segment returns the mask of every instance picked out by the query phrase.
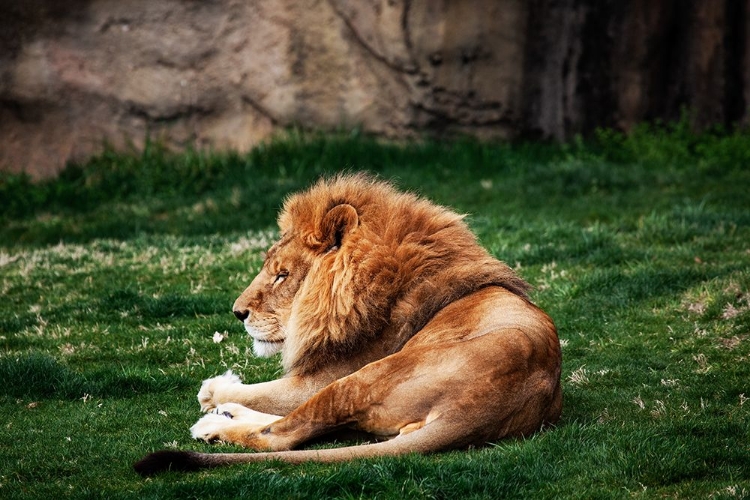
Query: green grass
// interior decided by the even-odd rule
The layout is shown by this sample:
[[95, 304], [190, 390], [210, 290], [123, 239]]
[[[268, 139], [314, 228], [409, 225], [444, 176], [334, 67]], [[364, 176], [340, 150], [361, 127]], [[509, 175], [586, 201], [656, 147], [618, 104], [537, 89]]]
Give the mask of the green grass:
[[[750, 137], [740, 132], [693, 135], [680, 124], [666, 127], [641, 127], [628, 137], [604, 131], [595, 138], [563, 145], [478, 143], [471, 140], [391, 146], [365, 137], [290, 134], [244, 155], [191, 152], [174, 155], [151, 143], [142, 154], [104, 153], [84, 165], [70, 166], [59, 178], [35, 185], [23, 176], [0, 175], [0, 498], [499, 498], [750, 497]], [[274, 218], [284, 196], [327, 172], [367, 170], [465, 213], [484, 245], [534, 284], [533, 299], [556, 320], [563, 345], [564, 413], [557, 427], [524, 440], [501, 442], [483, 449], [332, 465], [254, 464], [188, 475], [168, 474], [143, 481], [129, 467], [146, 452], [165, 447], [199, 450], [236, 450], [232, 446], [200, 444], [189, 439], [188, 427], [200, 416], [195, 396], [202, 380], [232, 367], [249, 383], [279, 376], [278, 359], [254, 359], [242, 329], [230, 312], [231, 303], [257, 271], [263, 250], [274, 237]], [[215, 331], [226, 336], [220, 344], [213, 341]]]

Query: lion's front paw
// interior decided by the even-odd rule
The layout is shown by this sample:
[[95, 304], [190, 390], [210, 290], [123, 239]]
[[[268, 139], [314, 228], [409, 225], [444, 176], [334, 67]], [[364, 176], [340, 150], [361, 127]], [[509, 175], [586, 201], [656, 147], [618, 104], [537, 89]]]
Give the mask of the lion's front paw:
[[265, 426], [252, 422], [248, 422], [237, 418], [229, 412], [238, 409], [229, 405], [226, 410], [224, 405], [219, 405], [218, 409], [221, 413], [209, 413], [201, 418], [190, 428], [191, 436], [195, 439], [203, 440], [207, 442], [219, 441], [237, 444], [257, 450], [271, 448], [271, 444], [266, 437], [260, 435]]
[[219, 414], [211, 413], [204, 416], [190, 428], [191, 436], [195, 439], [199, 439], [208, 442], [215, 441], [221, 439], [221, 431], [226, 428], [227, 424], [233, 420], [229, 417]]
[[268, 414], [256, 411], [237, 403], [230, 402], [218, 404], [214, 409], [210, 410], [210, 413], [220, 415], [238, 421], [262, 427], [281, 419], [283, 417], [276, 415]]
[[219, 404], [214, 408], [209, 411], [210, 413], [224, 416], [231, 419], [240, 418], [249, 412], [251, 412], [251, 410], [237, 403], [228, 402], [230, 403], [223, 403]]
[[202, 411], [206, 412], [216, 408], [220, 401], [216, 400], [217, 393], [230, 386], [236, 384], [241, 384], [241, 379], [230, 370], [229, 370], [222, 375], [205, 380], [202, 384], [197, 396]]

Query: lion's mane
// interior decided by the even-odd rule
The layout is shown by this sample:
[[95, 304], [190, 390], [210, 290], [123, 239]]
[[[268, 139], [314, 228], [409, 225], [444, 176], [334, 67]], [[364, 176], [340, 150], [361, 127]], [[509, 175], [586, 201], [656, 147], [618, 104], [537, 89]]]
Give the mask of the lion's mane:
[[[385, 353], [396, 352], [442, 308], [458, 299], [487, 286], [501, 286], [525, 299], [528, 285], [505, 264], [494, 258], [480, 246], [460, 215], [410, 193], [399, 192], [388, 183], [361, 174], [323, 179], [306, 191], [289, 197], [285, 202], [278, 221], [282, 235], [293, 234], [317, 254], [294, 301], [283, 358], [287, 372], [309, 373], [332, 361], [376, 344]], [[328, 216], [336, 207], [349, 205], [357, 212], [353, 227], [330, 223]]]

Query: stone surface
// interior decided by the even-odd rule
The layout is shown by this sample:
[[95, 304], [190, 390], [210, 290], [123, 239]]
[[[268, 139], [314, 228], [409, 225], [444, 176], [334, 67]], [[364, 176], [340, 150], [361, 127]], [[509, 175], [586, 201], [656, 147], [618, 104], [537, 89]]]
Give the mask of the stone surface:
[[246, 150], [281, 128], [294, 125], [314, 129], [360, 128], [366, 132], [392, 138], [469, 134], [482, 138], [534, 137], [564, 139], [605, 125], [626, 130], [642, 120], [679, 118], [682, 107], [691, 108], [695, 127], [747, 121], [750, 69], [747, 33], [749, 0], [677, 0], [620, 2], [613, 0], [266, 0], [258, 3], [241, 0], [73, 0], [65, 2], [54, 0], [0, 1], [0, 169], [29, 172], [36, 179], [56, 173], [70, 160], [82, 160], [101, 149], [105, 142], [119, 148], [140, 147], [148, 134], [172, 147]]

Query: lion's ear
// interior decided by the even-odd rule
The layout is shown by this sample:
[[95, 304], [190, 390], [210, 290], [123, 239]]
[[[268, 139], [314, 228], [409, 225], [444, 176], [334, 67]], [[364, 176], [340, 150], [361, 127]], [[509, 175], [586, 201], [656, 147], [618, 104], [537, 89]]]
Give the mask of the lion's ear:
[[346, 204], [341, 204], [330, 209], [322, 219], [319, 229], [319, 239], [326, 251], [340, 247], [344, 238], [359, 225], [359, 217], [357, 211], [352, 205]]

